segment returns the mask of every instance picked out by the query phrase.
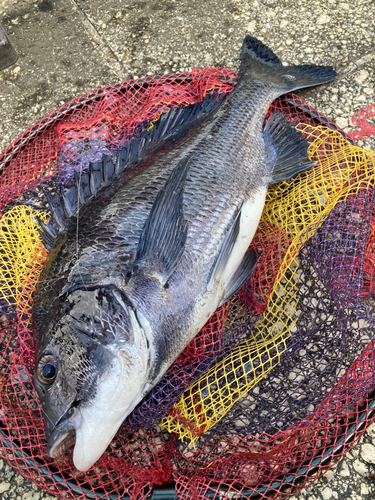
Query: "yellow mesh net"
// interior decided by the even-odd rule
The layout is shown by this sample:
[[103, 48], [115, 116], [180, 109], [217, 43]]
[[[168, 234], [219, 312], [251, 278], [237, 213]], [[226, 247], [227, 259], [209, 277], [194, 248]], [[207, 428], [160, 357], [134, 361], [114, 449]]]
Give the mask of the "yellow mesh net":
[[[288, 234], [289, 244], [269, 297], [266, 310], [245, 341], [188, 388], [162, 422], [162, 427], [193, 442], [220, 421], [235, 403], [242, 398], [274, 367], [280, 362], [280, 358], [287, 347], [287, 340], [293, 333], [299, 313], [296, 307], [296, 296], [299, 289], [299, 251], [306, 240], [312, 236], [336, 204], [361, 188], [372, 185], [374, 177], [372, 152], [353, 146], [342, 137], [340, 133], [321, 127], [299, 124], [297, 128], [303, 132], [310, 142], [309, 157], [317, 162], [316, 167], [291, 180], [274, 186], [269, 189], [258, 232], [274, 226], [281, 228]], [[239, 308], [237, 299], [233, 299], [231, 304], [232, 312]], [[245, 313], [243, 309], [237, 312], [242, 318]]]
[[44, 222], [49, 218], [48, 212], [42, 212], [31, 209], [26, 206], [18, 205], [6, 212], [1, 219], [0, 232], [0, 298], [10, 305], [15, 305], [19, 316], [31, 309], [32, 305], [32, 295], [43, 266], [47, 253], [41, 241], [37, 228], [36, 215]]
[[[299, 288], [299, 252], [306, 239], [311, 237], [337, 203], [358, 190], [373, 183], [374, 174], [371, 162], [373, 153], [351, 145], [338, 132], [299, 123], [298, 128], [310, 140], [309, 157], [317, 162], [316, 167], [292, 180], [276, 185], [269, 189], [257, 237], [261, 239], [268, 231], [283, 229], [279, 244], [285, 254], [270, 293], [267, 308], [246, 340], [187, 389], [162, 422], [162, 427], [194, 442], [221, 419], [237, 401], [241, 398], [278, 364], [287, 347], [287, 340], [293, 333], [298, 316], [295, 297]], [[49, 216], [48, 212], [41, 212], [19, 205], [6, 212], [1, 220], [0, 233], [0, 297], [11, 305], [15, 305], [20, 318], [32, 308], [32, 296], [47, 254], [37, 230], [36, 214], [45, 222]], [[230, 305], [232, 322], [234, 313], [238, 329], [246, 328], [249, 312], [234, 296]], [[270, 284], [265, 276], [265, 283]]]

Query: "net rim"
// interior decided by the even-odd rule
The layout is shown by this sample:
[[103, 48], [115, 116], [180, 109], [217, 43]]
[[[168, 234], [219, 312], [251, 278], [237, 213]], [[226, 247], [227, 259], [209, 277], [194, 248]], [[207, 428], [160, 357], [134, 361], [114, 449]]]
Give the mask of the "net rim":
[[[367, 421], [375, 417], [375, 390], [367, 396], [367, 408], [359, 412], [356, 422], [348, 424], [345, 428], [345, 434], [338, 437], [334, 443], [329, 445], [311, 461], [310, 465], [300, 467], [296, 472], [289, 472], [281, 479], [266, 486], [259, 486], [258, 488], [245, 490], [242, 495], [250, 498], [254, 495], [266, 495], [285, 487], [295, 486], [299, 480], [306, 482], [306, 478], [311, 476], [316, 472], [318, 466], [328, 466], [334, 459], [336, 454], [340, 454], [345, 446], [350, 444], [355, 438], [355, 435], [362, 430]], [[71, 480], [64, 479], [62, 475], [57, 473], [52, 473], [46, 465], [39, 465], [36, 459], [26, 455], [26, 453], [11, 444], [11, 439], [3, 429], [0, 429], [0, 434], [3, 442], [7, 448], [12, 449], [13, 453], [20, 459], [32, 467], [42, 472], [43, 475], [53, 476], [54, 480], [65, 489], [80, 494], [83, 492], [88, 500], [130, 500], [130, 495], [124, 495], [120, 496], [114, 493], [104, 494], [99, 491], [84, 491], [85, 487]], [[151, 499], [163, 499], [167, 500], [177, 498], [174, 486], [169, 487], [153, 485]], [[363, 402], [359, 402], [358, 405], [363, 404]]]
[[[128, 81], [105, 87], [86, 93], [63, 105], [45, 117], [40, 119], [17, 137], [0, 155], [0, 170], [5, 169], [14, 158], [26, 147], [30, 144], [41, 134], [53, 127], [56, 122], [78, 109], [95, 101], [99, 101], [112, 91], [124, 92], [138, 85], [146, 90], [150, 81], [178, 82], [182, 81], [189, 82], [193, 81], [194, 75], [190, 72], [177, 74], [171, 74]], [[359, 412], [356, 422], [347, 425], [345, 435], [337, 438], [335, 443], [329, 445], [316, 457], [312, 460], [310, 465], [301, 467], [294, 473], [287, 472], [284, 478], [269, 485], [247, 490], [241, 494], [245, 496], [262, 495], [274, 492], [274, 488], [279, 488], [287, 486], [294, 486], [297, 481], [305, 479], [315, 473], [318, 465], [327, 465], [331, 463], [339, 452], [354, 439], [356, 434], [364, 428], [367, 421], [375, 416], [375, 390], [367, 398], [358, 404], [366, 402], [368, 407]], [[92, 491], [83, 492], [84, 486], [66, 479], [60, 474], [51, 472], [47, 466], [37, 464], [37, 459], [27, 456], [25, 452], [11, 444], [12, 438], [0, 427], [0, 435], [5, 446], [13, 450], [16, 458], [20, 459], [48, 475], [53, 477], [59, 485], [66, 489], [80, 494], [85, 493], [87, 499], [117, 500], [119, 499], [128, 500], [130, 496], [111, 493]], [[313, 111], [308, 113], [313, 121], [337, 131], [349, 142], [353, 145], [357, 143], [335, 124], [322, 122], [318, 114]], [[151, 498], [177, 498], [174, 487], [163, 487], [153, 486]], [[300, 106], [301, 111], [306, 112], [303, 99], [293, 94], [285, 94], [285, 102]], [[232, 79], [233, 84], [237, 83], [237, 79]], [[293, 101], [289, 100], [293, 95]]]
[[[129, 89], [137, 85], [147, 89], [149, 82], [155, 81], [172, 82], [178, 84], [181, 80], [188, 83], [194, 80], [193, 72], [184, 72], [176, 74], [156, 75], [152, 77], [147, 77], [143, 79], [124, 81], [114, 85], [102, 87], [84, 94], [61, 106], [54, 111], [41, 118], [23, 132], [8, 145], [0, 154], [0, 171], [7, 167], [10, 161], [14, 159], [22, 150], [26, 146], [37, 138], [39, 134], [43, 133], [51, 127], [57, 121], [78, 109], [95, 101], [99, 101], [114, 90], [124, 93]], [[337, 131], [349, 142], [353, 145], [357, 143], [345, 132], [335, 124], [330, 123], [327, 119], [322, 120], [316, 111], [309, 112], [309, 108], [304, 109], [303, 99], [292, 93], [287, 93], [283, 97], [293, 96], [293, 103], [301, 107], [301, 111], [310, 114], [312, 120], [318, 124], [326, 126], [331, 129]], [[232, 82], [235, 86], [237, 79], [233, 77]], [[218, 78], [225, 83], [225, 77]], [[218, 70], [227, 68], [214, 68]]]

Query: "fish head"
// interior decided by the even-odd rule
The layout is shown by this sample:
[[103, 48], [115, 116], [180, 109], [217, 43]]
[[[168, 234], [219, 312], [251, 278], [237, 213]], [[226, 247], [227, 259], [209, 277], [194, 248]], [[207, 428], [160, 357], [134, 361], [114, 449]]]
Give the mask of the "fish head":
[[37, 349], [35, 373], [35, 384], [42, 406], [45, 422], [48, 454], [54, 459], [74, 444], [73, 460], [77, 469], [83, 471], [88, 470], [103, 453], [126, 417], [142, 398], [147, 382], [150, 364], [150, 346], [145, 329], [138, 317], [135, 309], [125, 295], [119, 289], [102, 287], [91, 290], [78, 290], [65, 294], [61, 313], [59, 318], [44, 326], [36, 325], [42, 331]]

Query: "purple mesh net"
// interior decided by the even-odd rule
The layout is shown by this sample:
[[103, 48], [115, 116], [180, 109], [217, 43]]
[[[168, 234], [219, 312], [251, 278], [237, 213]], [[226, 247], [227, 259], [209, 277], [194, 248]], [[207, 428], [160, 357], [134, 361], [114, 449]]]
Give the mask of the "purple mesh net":
[[[235, 404], [222, 420], [210, 432], [211, 437], [223, 434], [244, 437], [257, 434], [261, 430], [269, 434], [303, 425], [312, 411], [324, 419], [335, 405], [338, 412], [353, 405], [357, 401], [363, 399], [375, 386], [375, 370], [371, 363], [363, 367], [366, 359], [372, 361], [375, 354], [375, 344], [372, 339], [375, 326], [375, 302], [368, 296], [363, 298], [364, 284], [364, 263], [374, 215], [369, 208], [374, 206], [374, 187], [365, 186], [334, 207], [316, 233], [307, 240], [299, 254], [298, 291], [295, 307], [299, 317], [296, 326], [278, 365], [250, 391], [246, 397]], [[352, 385], [339, 384], [339, 389], [333, 389], [339, 382], [352, 377]], [[328, 398], [330, 402], [328, 406], [324, 401]], [[354, 380], [362, 380], [356, 385]]]

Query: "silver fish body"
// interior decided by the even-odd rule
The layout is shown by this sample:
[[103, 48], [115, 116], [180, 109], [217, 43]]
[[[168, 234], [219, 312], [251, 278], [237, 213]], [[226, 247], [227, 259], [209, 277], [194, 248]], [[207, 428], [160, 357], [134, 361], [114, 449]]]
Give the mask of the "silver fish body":
[[[330, 81], [336, 75], [331, 68], [308, 66], [285, 68], [270, 50], [254, 38], [246, 37], [243, 46], [239, 83], [221, 105], [195, 127], [185, 140], [115, 190], [102, 190], [86, 209], [82, 199], [82, 215], [76, 228], [66, 234], [63, 227], [53, 243], [37, 295], [34, 315], [37, 356], [35, 383], [46, 415], [46, 429], [49, 453], [56, 456], [70, 445], [75, 444], [73, 459], [78, 470], [87, 470], [102, 454], [125, 418], [156, 383], [218, 307], [247, 279], [255, 265], [255, 256], [247, 251], [259, 222], [269, 185], [288, 178], [311, 166], [306, 156], [307, 146], [298, 133], [277, 113], [262, 127], [271, 101], [287, 91]], [[44, 227], [50, 238], [54, 230]], [[69, 213], [69, 204], [65, 199], [65, 211]]]

